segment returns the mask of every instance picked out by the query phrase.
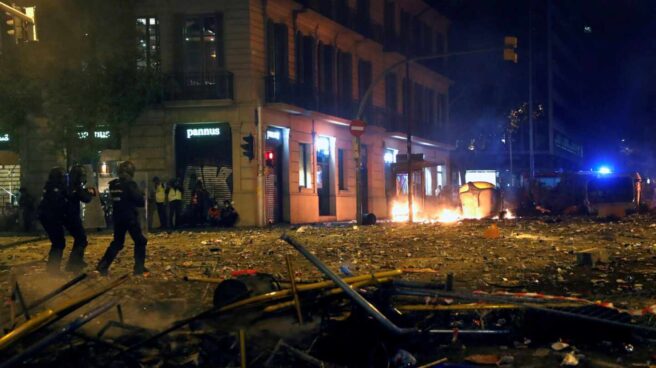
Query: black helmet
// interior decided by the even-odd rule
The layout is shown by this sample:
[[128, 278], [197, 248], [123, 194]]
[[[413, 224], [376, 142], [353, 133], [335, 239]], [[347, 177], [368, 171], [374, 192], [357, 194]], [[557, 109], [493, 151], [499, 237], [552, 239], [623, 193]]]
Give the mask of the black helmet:
[[48, 180], [50, 183], [57, 184], [64, 184], [66, 181], [66, 171], [64, 168], [60, 167], [53, 167], [50, 171], [49, 173]]
[[87, 172], [86, 168], [82, 165], [77, 164], [73, 166], [70, 170], [69, 174], [69, 178], [72, 184], [75, 185], [81, 185], [86, 184], [87, 178]]
[[118, 170], [119, 177], [127, 177], [131, 178], [133, 177], [136, 170], [135, 165], [130, 161], [124, 161], [119, 165]]

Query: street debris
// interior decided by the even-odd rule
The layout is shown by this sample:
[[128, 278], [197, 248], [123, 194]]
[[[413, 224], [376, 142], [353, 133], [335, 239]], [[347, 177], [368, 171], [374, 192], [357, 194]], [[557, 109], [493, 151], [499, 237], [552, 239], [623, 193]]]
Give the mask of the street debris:
[[[21, 248], [38, 253], [43, 245], [25, 245], [11, 250], [12, 257], [0, 262], [2, 288], [9, 291], [0, 319], [6, 335], [0, 337], [0, 368], [25, 362], [29, 366], [51, 366], [66, 363], [91, 367], [112, 366], [176, 367], [233, 366], [314, 366], [318, 367], [377, 366], [439, 367], [448, 364], [488, 364], [506, 367], [601, 366], [638, 366], [653, 363], [651, 340], [656, 334], [656, 302], [653, 298], [653, 270], [656, 240], [648, 231], [653, 220], [628, 216], [620, 224], [581, 219], [549, 223], [519, 219], [466, 221], [450, 226], [439, 224], [412, 225], [386, 224], [365, 227], [304, 225], [280, 239], [281, 230], [233, 230], [214, 233], [192, 232], [152, 235], [150, 278], [97, 278], [86, 274], [50, 280], [49, 287], [37, 287], [42, 265]], [[104, 241], [90, 240], [90, 260]], [[118, 259], [117, 273], [131, 265]], [[499, 237], [480, 236], [488, 230], [498, 232]]]

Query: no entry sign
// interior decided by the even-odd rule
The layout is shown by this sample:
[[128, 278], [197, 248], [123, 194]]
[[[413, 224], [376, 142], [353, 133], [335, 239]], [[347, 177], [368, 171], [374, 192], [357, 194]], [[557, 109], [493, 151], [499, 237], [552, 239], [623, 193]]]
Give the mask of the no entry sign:
[[349, 128], [352, 135], [356, 137], [360, 137], [364, 132], [365, 128], [366, 125], [364, 121], [360, 120], [352, 120], [350, 124]]

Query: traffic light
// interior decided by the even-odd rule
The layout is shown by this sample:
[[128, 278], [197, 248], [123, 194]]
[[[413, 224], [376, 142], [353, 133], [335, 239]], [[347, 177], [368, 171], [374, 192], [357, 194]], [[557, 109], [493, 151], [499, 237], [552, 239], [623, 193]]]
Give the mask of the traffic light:
[[254, 138], [252, 134], [249, 134], [249, 135], [242, 138], [245, 143], [241, 144], [241, 148], [243, 149], [243, 155], [247, 157], [248, 157], [249, 161], [252, 161], [254, 157]]
[[518, 42], [517, 37], [511, 36], [505, 36], [504, 39], [504, 46], [503, 59], [506, 61], [511, 61], [517, 64], [518, 60], [517, 48]]
[[272, 151], [267, 151], [265, 154], [265, 165], [268, 167], [273, 167], [274, 165], [274, 152]]
[[0, 2], [0, 11], [4, 11], [6, 17], [5, 24], [6, 32], [9, 37], [13, 38], [16, 43], [23, 42], [34, 41], [38, 40], [37, 36], [35, 19], [36, 11], [36, 7], [26, 7], [10, 6]]
[[7, 34], [17, 42], [23, 38], [22, 29], [22, 25], [20, 20], [10, 15], [7, 15], [6, 26], [7, 30]]

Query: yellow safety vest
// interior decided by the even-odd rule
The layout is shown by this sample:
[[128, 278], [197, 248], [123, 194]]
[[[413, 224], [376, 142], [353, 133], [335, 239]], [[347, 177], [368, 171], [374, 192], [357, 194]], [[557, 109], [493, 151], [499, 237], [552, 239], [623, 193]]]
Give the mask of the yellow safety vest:
[[156, 203], [164, 203], [166, 198], [165, 194], [165, 190], [163, 186], [164, 185], [158, 185], [155, 189], [155, 199]]
[[169, 201], [182, 200], [182, 192], [174, 188], [171, 188], [169, 192]]

